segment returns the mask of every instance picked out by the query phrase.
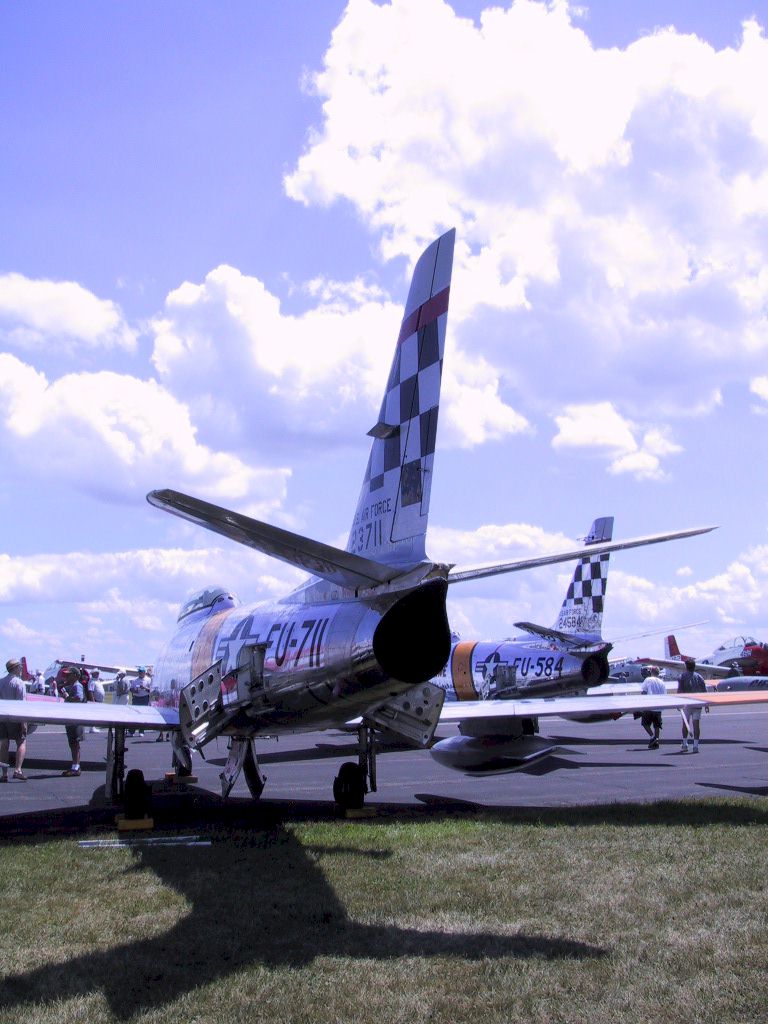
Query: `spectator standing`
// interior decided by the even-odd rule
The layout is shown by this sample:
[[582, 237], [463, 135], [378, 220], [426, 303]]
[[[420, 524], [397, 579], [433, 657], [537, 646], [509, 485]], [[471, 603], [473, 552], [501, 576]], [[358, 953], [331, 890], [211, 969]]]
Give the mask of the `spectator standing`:
[[[693, 753], [699, 753], [700, 731], [700, 720], [703, 706], [681, 709], [682, 723], [682, 738], [681, 753], [688, 753], [688, 739], [691, 738], [691, 748]], [[678, 693], [693, 693], [706, 692], [706, 685], [702, 676], [696, 670], [695, 662], [692, 658], [685, 661], [686, 670], [679, 676], [678, 687]], [[706, 710], [708, 713], [710, 708], [706, 706]]]
[[116, 673], [114, 684], [114, 694], [113, 703], [120, 705], [126, 705], [129, 703], [130, 689], [130, 685], [126, 677], [125, 671], [121, 670]]
[[[80, 760], [81, 743], [85, 732], [82, 724], [66, 725], [65, 729], [72, 759], [71, 768], [61, 772], [65, 776], [77, 777], [81, 775]], [[83, 703], [85, 699], [85, 691], [80, 680], [80, 671], [73, 667], [67, 673], [67, 684], [65, 688], [65, 701], [73, 703]]]
[[100, 679], [100, 670], [97, 668], [93, 668], [90, 674], [90, 678], [86, 686], [87, 701], [102, 703], [105, 695], [103, 685]]
[[[144, 667], [139, 667], [137, 677], [133, 682], [131, 686], [132, 704], [139, 706], [148, 706], [150, 701], [150, 682]], [[138, 734], [142, 736], [145, 734], [144, 729], [139, 729]]]
[[[100, 703], [104, 702], [105, 694], [103, 685], [100, 679], [100, 670], [97, 668], [93, 668], [90, 673], [90, 677], [86, 685], [86, 699], [90, 702], [95, 702]], [[93, 734], [102, 731], [95, 726], [91, 726], [88, 731]]]
[[[660, 733], [662, 726], [662, 712], [658, 708], [650, 711], [643, 712], [641, 719], [641, 724], [650, 737], [648, 749], [658, 749], [660, 740]], [[666, 694], [666, 688], [659, 676], [659, 669], [656, 665], [650, 667], [650, 675], [643, 681], [642, 694]]]
[[[8, 769], [9, 741], [13, 740], [16, 746], [15, 769], [13, 773], [13, 778], [18, 781], [27, 781], [27, 777], [23, 773], [22, 768], [26, 750], [27, 722], [6, 722], [0, 722], [0, 760], [3, 764], [0, 782], [8, 783]], [[0, 679], [0, 699], [13, 700], [26, 700], [26, 690], [21, 678], [22, 665], [20, 661], [12, 658], [6, 662], [7, 674]]]

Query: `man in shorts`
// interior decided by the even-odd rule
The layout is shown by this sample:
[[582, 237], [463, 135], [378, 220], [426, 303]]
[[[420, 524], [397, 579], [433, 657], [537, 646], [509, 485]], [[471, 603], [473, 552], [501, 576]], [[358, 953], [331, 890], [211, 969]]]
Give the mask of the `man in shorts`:
[[[658, 749], [660, 740], [660, 731], [662, 727], [662, 714], [659, 709], [642, 712], [641, 724], [650, 737], [648, 749]], [[659, 669], [656, 665], [650, 667], [650, 675], [643, 681], [642, 694], [666, 694], [666, 689], [663, 682], [659, 676]]]
[[[71, 768], [63, 771], [62, 776], [75, 777], [80, 776], [80, 747], [84, 734], [84, 728], [82, 724], [76, 725], [66, 725], [65, 729], [72, 759]], [[85, 693], [78, 669], [73, 667], [68, 670], [67, 677], [67, 683], [64, 690], [66, 702], [81, 703], [85, 701]]]
[[[702, 706], [681, 709], [682, 723], [682, 738], [681, 753], [688, 753], [688, 740], [691, 739], [691, 749], [693, 753], [699, 753], [700, 729], [700, 721], [702, 710]], [[692, 658], [685, 661], [686, 670], [679, 676], [678, 687], [678, 693], [691, 693], [706, 692], [706, 685], [702, 676], [695, 671], [695, 662]], [[709, 707], [705, 705], [705, 710], [709, 713]]]
[[[13, 773], [13, 778], [18, 781], [27, 781], [27, 777], [23, 773], [22, 768], [26, 750], [27, 722], [20, 722], [0, 721], [0, 762], [2, 762], [2, 774], [0, 778], [0, 782], [8, 783], [8, 767], [9, 741], [13, 740], [16, 745], [15, 769]], [[26, 700], [26, 691], [21, 678], [21, 662], [16, 659], [9, 659], [6, 663], [7, 676], [0, 678], [0, 699], [11, 700]]]

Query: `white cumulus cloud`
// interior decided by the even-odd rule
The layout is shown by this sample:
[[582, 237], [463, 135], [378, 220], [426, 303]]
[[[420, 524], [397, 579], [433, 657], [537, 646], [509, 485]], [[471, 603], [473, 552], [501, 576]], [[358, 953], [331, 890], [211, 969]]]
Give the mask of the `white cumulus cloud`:
[[118, 306], [111, 300], [100, 299], [78, 283], [69, 281], [32, 280], [18, 273], [0, 274], [0, 336], [6, 343], [22, 349], [43, 348], [55, 345], [58, 351], [75, 349], [79, 346], [87, 348], [118, 348], [133, 352], [136, 347], [136, 333], [125, 321]]
[[681, 447], [670, 440], [663, 431], [657, 428], [648, 429], [638, 442], [637, 437], [637, 426], [620, 415], [611, 403], [604, 402], [591, 405], [569, 405], [561, 415], [555, 416], [558, 432], [552, 440], [553, 448], [580, 448], [585, 450], [594, 449], [608, 458], [609, 471], [614, 474], [629, 473], [640, 479], [659, 479], [663, 477], [661, 458], [681, 452]]
[[[379, 238], [383, 255], [416, 258], [424, 243], [449, 225], [458, 227], [452, 320], [468, 359], [483, 356], [501, 381], [513, 382], [502, 398], [520, 420], [507, 416], [507, 430], [520, 428], [544, 409], [551, 415], [574, 401], [574, 379], [580, 379], [580, 403], [596, 405], [610, 399], [639, 425], [606, 468], [655, 478], [673, 441], [662, 452], [650, 429], [668, 438], [675, 417], [707, 414], [720, 403], [726, 383], [743, 384], [761, 371], [768, 348], [768, 280], [764, 223], [768, 169], [768, 41], [756, 21], [747, 22], [736, 45], [718, 51], [702, 39], [667, 28], [639, 39], [623, 49], [595, 47], [580, 25], [578, 9], [524, 0], [485, 9], [475, 21], [458, 16], [445, 0], [351, 1], [336, 28], [319, 70], [308, 85], [321, 104], [320, 120], [284, 183], [287, 195], [305, 204], [351, 203]], [[688, 383], [692, 402], [679, 402], [680, 378]]]
[[0, 421], [0, 443], [11, 461], [33, 470], [49, 484], [60, 479], [75, 483], [91, 494], [131, 497], [161, 485], [194, 490], [197, 494], [213, 498], [225, 496], [273, 505], [283, 498], [288, 470], [250, 468], [234, 455], [216, 451], [198, 442], [189, 409], [154, 380], [145, 381], [108, 371], [66, 375], [53, 381], [8, 353], [0, 353], [0, 399], [3, 411]]

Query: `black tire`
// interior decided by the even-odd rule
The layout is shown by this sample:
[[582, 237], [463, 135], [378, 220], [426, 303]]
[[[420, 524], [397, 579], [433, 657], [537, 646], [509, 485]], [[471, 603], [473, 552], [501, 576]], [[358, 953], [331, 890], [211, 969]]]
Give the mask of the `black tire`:
[[341, 767], [333, 785], [333, 793], [336, 804], [345, 809], [363, 808], [365, 795], [367, 789], [365, 773], [356, 762], [345, 762]]
[[127, 774], [124, 789], [124, 810], [125, 818], [129, 820], [136, 820], [151, 816], [151, 788], [145, 781], [143, 773], [140, 769], [131, 769]]

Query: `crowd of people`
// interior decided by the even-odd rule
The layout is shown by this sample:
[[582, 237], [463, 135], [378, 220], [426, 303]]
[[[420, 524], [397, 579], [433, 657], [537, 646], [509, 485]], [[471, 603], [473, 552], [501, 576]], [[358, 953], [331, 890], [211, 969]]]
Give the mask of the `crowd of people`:
[[[24, 667], [20, 659], [12, 658], [6, 662], [6, 675], [0, 678], [0, 699], [13, 700], [25, 700], [28, 693], [57, 698], [69, 703], [104, 703], [106, 692], [99, 668], [73, 665], [63, 666], [56, 674], [44, 679], [42, 672], [36, 672], [27, 686], [22, 678]], [[134, 678], [130, 679], [125, 671], [117, 671], [110, 688], [113, 705], [148, 705], [152, 702], [167, 703], [168, 699], [153, 690], [151, 676], [145, 667], [139, 667]], [[10, 777], [17, 781], [26, 782], [27, 778], [23, 771], [29, 723], [4, 721], [0, 720], [0, 783], [9, 782], [9, 745], [12, 740], [16, 747], [14, 766]], [[85, 728], [82, 724], [66, 724], [65, 729], [71, 757], [71, 765], [61, 773], [69, 778], [81, 775], [80, 757]], [[170, 731], [160, 731], [157, 742], [170, 738]], [[128, 735], [144, 735], [144, 729], [128, 730]], [[88, 731], [99, 732], [95, 726]]]

